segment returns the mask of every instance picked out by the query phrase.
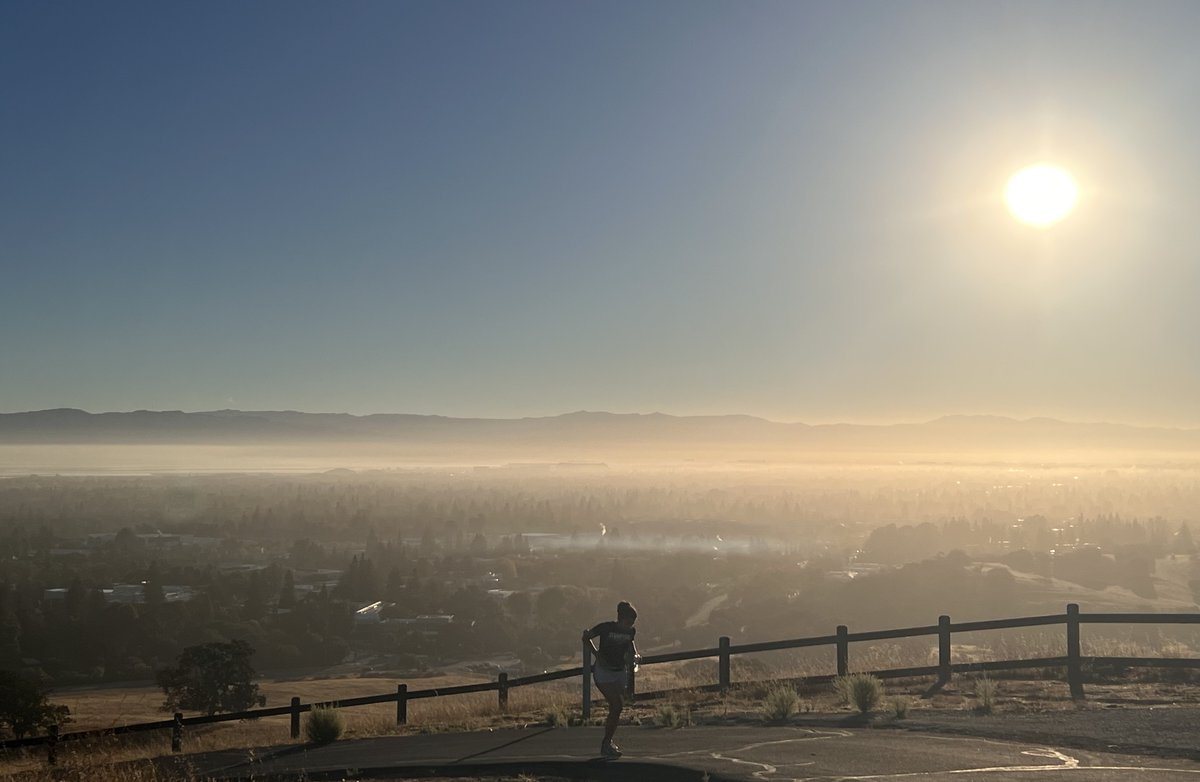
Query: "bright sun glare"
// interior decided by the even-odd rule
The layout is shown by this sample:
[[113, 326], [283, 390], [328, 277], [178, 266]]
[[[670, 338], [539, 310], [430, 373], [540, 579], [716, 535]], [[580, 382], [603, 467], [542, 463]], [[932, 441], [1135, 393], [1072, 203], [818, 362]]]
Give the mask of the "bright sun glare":
[[1048, 164], [1038, 164], [1020, 170], [1010, 178], [1005, 190], [1005, 201], [1010, 212], [1020, 221], [1039, 228], [1046, 228], [1065, 218], [1075, 206], [1078, 196], [1078, 188], [1070, 174], [1062, 168]]

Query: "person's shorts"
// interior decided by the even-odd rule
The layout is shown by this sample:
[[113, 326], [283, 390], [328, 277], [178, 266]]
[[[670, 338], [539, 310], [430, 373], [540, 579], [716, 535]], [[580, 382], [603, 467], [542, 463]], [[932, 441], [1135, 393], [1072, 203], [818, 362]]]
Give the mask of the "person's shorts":
[[626, 669], [613, 670], [603, 666], [597, 665], [594, 669], [593, 674], [593, 678], [597, 685], [603, 684], [605, 685], [612, 684], [625, 684], [628, 675]]

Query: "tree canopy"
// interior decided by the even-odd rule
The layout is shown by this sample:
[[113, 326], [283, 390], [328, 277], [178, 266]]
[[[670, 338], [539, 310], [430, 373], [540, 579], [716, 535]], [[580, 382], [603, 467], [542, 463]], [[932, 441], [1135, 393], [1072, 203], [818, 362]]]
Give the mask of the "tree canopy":
[[239, 639], [226, 643], [216, 642], [187, 647], [181, 653], [175, 666], [158, 672], [157, 679], [167, 698], [161, 708], [166, 711], [196, 710], [211, 715], [221, 711], [240, 711], [265, 704], [265, 697], [260, 694], [257, 684], [253, 683], [255, 672], [249, 661], [255, 650], [246, 642]]
[[0, 726], [6, 727], [18, 738], [70, 721], [68, 706], [48, 703], [49, 691], [35, 678], [12, 671], [0, 670]]

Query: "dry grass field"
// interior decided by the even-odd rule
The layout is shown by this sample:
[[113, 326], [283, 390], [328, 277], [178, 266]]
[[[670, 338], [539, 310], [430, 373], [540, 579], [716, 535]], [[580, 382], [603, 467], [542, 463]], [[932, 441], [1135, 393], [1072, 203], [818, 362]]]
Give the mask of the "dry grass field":
[[[547, 721], [548, 715], [579, 707], [579, 683], [567, 681], [519, 688], [510, 691], [508, 709], [502, 712], [495, 692], [410, 700], [407, 725], [396, 725], [394, 703], [348, 708], [344, 712], [346, 738], [400, 734], [423, 731], [471, 730], [488, 725], [515, 725]], [[55, 780], [73, 780], [156, 782], [161, 774], [148, 760], [170, 754], [170, 733], [165, 730], [60, 744], [58, 767], [51, 773], [46, 767], [44, 749], [0, 755], [0, 782]], [[66, 732], [102, 729], [170, 718], [159, 709], [163, 693], [154, 686], [107, 688], [83, 688], [56, 692], [52, 701], [70, 706], [73, 720]], [[285, 705], [295, 696], [305, 703], [393, 693], [398, 683], [406, 683], [412, 691], [481, 682], [479, 677], [437, 676], [417, 679], [358, 677], [265, 680], [258, 682], [269, 706]], [[231, 748], [254, 748], [303, 742], [290, 736], [289, 716], [255, 719], [186, 728], [183, 746], [188, 753]]]
[[[567, 681], [512, 690], [508, 710], [500, 712], [495, 692], [413, 701], [409, 704], [409, 725], [396, 726], [393, 704], [345, 709], [346, 738], [448, 730], [462, 730], [529, 724], [577, 724], [580, 715], [578, 681]], [[53, 770], [46, 766], [44, 750], [0, 756], [0, 782], [180, 782], [180, 776], [168, 777], [152, 759], [171, 755], [168, 734], [163, 731], [83, 743], [67, 742], [60, 747], [59, 763]], [[726, 695], [684, 689], [660, 700], [635, 703], [626, 710], [625, 723], [677, 727], [696, 724], [765, 724], [764, 703], [771, 684], [762, 681], [738, 684]], [[290, 737], [288, 717], [201, 726], [185, 731], [184, 750], [189, 753], [241, 747], [251, 754], [256, 748], [301, 743]], [[1088, 709], [1141, 704], [1200, 702], [1200, 692], [1191, 681], [1168, 681], [1151, 674], [1123, 681], [1088, 681]], [[974, 677], [962, 676], [933, 697], [923, 698], [930, 680], [889, 681], [877, 717], [884, 720], [901, 718], [892, 712], [900, 702], [912, 716], [928, 711], [970, 713], [978, 704]], [[1081, 708], [1071, 698], [1066, 682], [1057, 680], [996, 679], [996, 712], [1014, 714]], [[306, 702], [394, 691], [396, 680], [369, 678], [342, 678], [267, 682], [263, 686], [271, 701], [287, 702], [295, 693]], [[125, 688], [108, 691], [80, 691], [70, 703], [93, 710], [87, 719], [104, 719], [105, 710], [122, 711], [130, 720], [159, 719], [156, 691], [149, 688]], [[799, 686], [799, 713], [829, 714], [849, 710], [828, 685]], [[681, 666], [647, 666], [658, 673], [643, 678], [643, 690], [700, 683]], [[462, 676], [407, 681], [411, 689], [468, 683]], [[597, 696], [592, 722], [597, 724], [603, 712]], [[552, 782], [541, 778], [523, 777], [510, 782]]]
[[[171, 714], [159, 710], [164, 698], [161, 689], [152, 685], [114, 688], [85, 688], [57, 690], [52, 700], [70, 707], [73, 721], [67, 728], [72, 731], [112, 728], [121, 725], [169, 719]], [[292, 679], [260, 679], [258, 683], [269, 707], [287, 705], [293, 697], [299, 696], [303, 703], [394, 693], [398, 683], [407, 683], [410, 690], [445, 687], [483, 681], [480, 677], [438, 676], [421, 679], [399, 679], [351, 676], [332, 678]], [[384, 704], [384, 708], [394, 717], [394, 706]], [[414, 701], [410, 706], [410, 715], [418, 702]]]

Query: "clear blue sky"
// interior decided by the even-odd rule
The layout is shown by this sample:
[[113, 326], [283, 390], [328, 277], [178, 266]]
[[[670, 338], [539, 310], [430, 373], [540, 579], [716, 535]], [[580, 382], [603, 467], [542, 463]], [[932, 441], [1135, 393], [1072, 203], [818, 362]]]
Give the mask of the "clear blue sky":
[[[0, 7], [0, 410], [273, 409], [511, 417], [599, 409], [625, 412], [750, 413], [780, 420], [912, 421], [953, 412], [1200, 425], [1200, 193], [1200, 45], [1200, 3], [766, 2], [8, 2]], [[1008, 175], [1042, 159], [1067, 167], [1082, 188], [1076, 212], [1048, 231], [1015, 222], [1000, 199]]]

